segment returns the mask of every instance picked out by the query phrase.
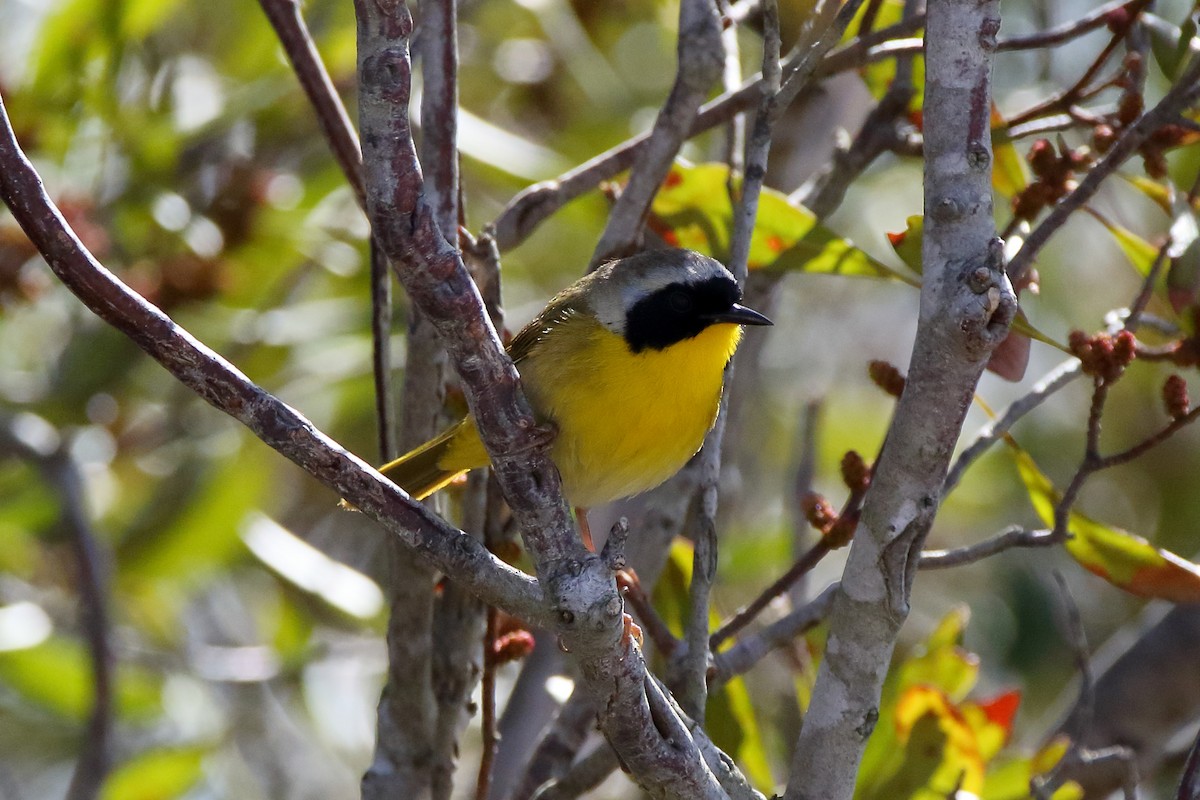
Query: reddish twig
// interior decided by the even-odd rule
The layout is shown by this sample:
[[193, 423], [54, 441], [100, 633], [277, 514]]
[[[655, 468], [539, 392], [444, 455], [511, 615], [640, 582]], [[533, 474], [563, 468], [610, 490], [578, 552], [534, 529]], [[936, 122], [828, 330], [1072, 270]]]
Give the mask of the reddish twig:
[[617, 574], [617, 579], [623, 595], [638, 618], [645, 633], [663, 655], [669, 657], [677, 650], [679, 643], [666, 623], [657, 612], [650, 598], [632, 570], [625, 570]]
[[[1124, 38], [1129, 27], [1145, 7], [1149, 4], [1150, 0], [1132, 0], [1124, 10], [1127, 21], [1122, 27], [1114, 27], [1114, 33], [1103, 49], [1092, 61], [1079, 79], [1072, 85], [1030, 108], [1011, 117], [1007, 122], [1011, 125], [1020, 125], [1045, 115], [1064, 111], [1069, 112], [1075, 104], [1112, 85], [1112, 81], [1105, 81], [1093, 86], [1093, 80]], [[1112, 19], [1107, 14], [1104, 19]]]
[[760, 612], [776, 598], [784, 594], [793, 583], [812, 569], [833, 549], [830, 545], [828, 537], [822, 537], [799, 558], [790, 569], [764, 590], [750, 603], [736, 613], [713, 633], [709, 641], [710, 648], [715, 651], [726, 640], [741, 630], [758, 616]]
[[497, 637], [497, 610], [493, 607], [488, 607], [486, 613], [486, 628], [483, 644], [484, 649], [483, 670], [481, 681], [481, 711], [482, 749], [475, 794], [476, 800], [487, 800], [490, 790], [493, 763], [497, 749], [498, 741], [496, 726], [496, 660], [493, 650]]

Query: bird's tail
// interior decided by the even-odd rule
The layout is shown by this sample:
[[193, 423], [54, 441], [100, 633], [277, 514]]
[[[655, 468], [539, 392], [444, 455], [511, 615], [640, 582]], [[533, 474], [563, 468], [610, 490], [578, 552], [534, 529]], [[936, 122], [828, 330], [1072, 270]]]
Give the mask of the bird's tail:
[[468, 421], [464, 420], [435, 438], [380, 468], [381, 472], [415, 499], [422, 500], [445, 486], [470, 470], [443, 466], [447, 455], [457, 436], [463, 433]]
[[[469, 417], [426, 443], [378, 469], [415, 499], [422, 500], [469, 471], [470, 467], [458, 467], [444, 466], [447, 456], [451, 455], [450, 462], [454, 460], [450, 451], [460, 435], [474, 433], [473, 429], [464, 430], [470, 423]], [[339, 504], [344, 510], [358, 510], [344, 499]], [[482, 451], [482, 442], [478, 447]]]

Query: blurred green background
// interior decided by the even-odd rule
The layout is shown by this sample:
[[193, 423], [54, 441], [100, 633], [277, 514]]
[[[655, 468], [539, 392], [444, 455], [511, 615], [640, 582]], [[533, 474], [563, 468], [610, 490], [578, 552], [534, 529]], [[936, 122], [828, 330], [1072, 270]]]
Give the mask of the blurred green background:
[[[108, 798], [352, 798], [371, 752], [374, 706], [384, 670], [381, 535], [366, 520], [335, 510], [335, 496], [183, 388], [59, 286], [6, 212], [0, 214], [0, 421], [23, 440], [61, 446], [83, 474], [88, 512], [111, 567], [112, 639], [119, 664], [115, 775]], [[361, 456], [375, 460], [365, 224], [257, 4], [227, 0], [0, 0], [0, 90], [20, 140], [83, 241], [105, 265], [255, 380]], [[462, 4], [460, 129], [467, 225], [478, 232], [523, 186], [547, 179], [649, 127], [674, 77], [675, 3], [475, 0]], [[918, 295], [901, 283], [831, 276], [787, 276], [726, 481], [717, 608], [730, 612], [788, 566], [792, 545], [791, 488], [803, 405], [823, 397], [816, 486], [840, 504], [837, 463], [848, 448], [873, 457], [888, 423], [892, 403], [865, 375], [870, 358], [907, 364]], [[63, 796], [90, 707], [90, 671], [76, 611], [77, 569], [62, 521], [62, 498], [32, 463], [8, 451], [0, 461], [0, 783], [27, 799]], [[981, 655], [985, 688], [1020, 687], [1026, 694], [1016, 729], [1019, 743], [1036, 743], [1058, 716], [1074, 663], [1057, 625], [1051, 566], [1065, 572], [1096, 646], [1135, 617], [1144, 604], [1083, 572], [1059, 551], [1013, 552], [978, 565], [920, 576], [907, 637], [921, 638], [945, 612], [964, 603], [974, 611], [966, 645]], [[1097, 476], [1082, 494], [1082, 509], [1189, 557], [1200, 549], [1197, 432], [1188, 430], [1142, 460]], [[1021, 298], [1032, 323], [1061, 341], [1070, 329], [1098, 330], [1107, 311], [1129, 304], [1141, 279], [1103, 227], [1081, 216], [1056, 235], [1040, 260], [1041, 293]], [[604, 223], [607, 202], [598, 190], [564, 208], [503, 261], [505, 307], [514, 330], [581, 272]], [[860, 77], [838, 76], [793, 111], [778, 130], [768, 183], [788, 193], [829, 157], [839, 126], [854, 127], [870, 106]], [[920, 161], [886, 156], [856, 181], [829, 225], [886, 263], [899, 264], [885, 236], [921, 210]], [[1039, 525], [1007, 454], [996, 450], [974, 467], [937, 522], [930, 545], [951, 546], [982, 539], [1009, 524]], [[1007, 114], [1075, 80], [1107, 37], [1102, 30], [1052, 52], [1002, 54], [997, 66], [997, 104]], [[1080, 458], [1088, 393], [1081, 381], [1017, 426], [1017, 438], [1061, 486]], [[1112, 449], [1135, 441], [1164, 423], [1158, 391], [1167, 370], [1138, 363], [1115, 392], [1104, 438]], [[352, 3], [312, 1], [303, 10], [329, 69], [353, 115], [355, 50]], [[1170, 226], [1165, 213], [1118, 179], [1094, 205], [1152, 241]], [[1005, 2], [1004, 33], [1027, 32], [1085, 12], [1090, 3]], [[979, 395], [1001, 409], [1064, 357], [1035, 343], [1027, 377], [1014, 385], [986, 375]], [[762, 666], [752, 697], [766, 710], [789, 684], [785, 662]], [[720, 158], [722, 135], [715, 132], [688, 143], [683, 156], [697, 162]], [[1193, 147], [1172, 156], [1172, 177], [1189, 187], [1200, 163]], [[767, 750], [781, 779], [791, 735], [768, 731]], [[754, 33], [741, 31], [743, 61], [749, 74], [761, 55]], [[809, 581], [814, 589], [837, 577], [842, 560], [834, 556]], [[794, 38], [805, 5], [784, 2], [787, 38]], [[395, 380], [403, 374], [403, 320], [395, 335]], [[1166, 82], [1153, 64], [1148, 94], [1159, 97]], [[1183, 19], [1185, 2], [1159, 8], [1165, 18]], [[969, 435], [987, 419], [976, 409], [966, 422]]]

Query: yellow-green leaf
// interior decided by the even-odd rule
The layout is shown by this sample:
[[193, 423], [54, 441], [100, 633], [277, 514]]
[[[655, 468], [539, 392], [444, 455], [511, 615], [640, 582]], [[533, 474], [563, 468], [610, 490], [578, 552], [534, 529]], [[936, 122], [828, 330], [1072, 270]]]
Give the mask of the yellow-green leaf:
[[1012, 198], [1026, 188], [1029, 182], [1029, 171], [1025, 159], [1021, 157], [1008, 135], [1007, 124], [994, 103], [991, 107], [991, 127], [993, 142], [993, 156], [994, 166], [992, 174], [993, 187], [998, 193], [1007, 198]]
[[[1100, 523], [1077, 511], [1072, 511], [1068, 518], [1068, 529], [1071, 535], [1064, 546], [1069, 554], [1085, 568], [1116, 586], [1138, 596], [1181, 602], [1200, 602], [1200, 567], [1167, 551], [1156, 548], [1146, 540], [1129, 532]], [[1037, 514], [1048, 527], [1054, 524], [1054, 510], [1061, 497], [1048, 478], [1039, 470], [1031, 457], [1013, 444], [1019, 473]]]
[[1152, 266], [1158, 255], [1158, 248], [1126, 228], [1112, 221], [1093, 209], [1085, 207], [1089, 214], [1103, 225], [1112, 234], [1121, 250], [1140, 274], [1145, 276], [1150, 273]]
[[[62, 716], [79, 721], [88, 717], [94, 704], [95, 688], [89, 654], [79, 642], [61, 637], [53, 637], [33, 647], [0, 653], [0, 684], [32, 703]], [[145, 718], [157, 713], [160, 708], [161, 681], [153, 674], [123, 663], [116, 672], [117, 711], [124, 717]]]
[[[709, 732], [714, 742], [724, 751], [732, 755], [754, 785], [765, 791], [770, 790], [774, 782], [758, 722], [758, 716], [753, 707], [744, 680], [737, 676], [709, 695], [706, 712]], [[690, 582], [692, 573], [694, 548], [690, 541], [677, 537], [669, 550], [667, 563], [653, 593], [654, 606], [675, 636], [682, 637], [690, 614]], [[710, 630], [720, 623], [721, 617], [714, 606], [709, 615]]]
[[904, 263], [918, 275], [922, 274], [923, 268], [922, 254], [923, 232], [923, 215], [913, 215], [906, 218], [906, 231], [895, 233], [888, 233], [887, 236], [894, 250]]
[[[760, 196], [757, 220], [752, 234], [748, 268], [890, 278], [917, 285], [912, 277], [893, 270], [818, 223], [812, 212], [790, 201], [785, 194], [765, 188]], [[673, 167], [651, 206], [650, 227], [670, 244], [699, 251], [728, 262], [732, 232], [732, 206], [728, 192], [729, 171], [727, 165], [714, 163], [691, 165], [680, 162]]]
[[173, 749], [153, 750], [139, 755], [115, 769], [108, 779], [100, 796], [100, 800], [174, 800], [189, 791], [201, 777], [203, 759], [209, 748], [191, 747]]

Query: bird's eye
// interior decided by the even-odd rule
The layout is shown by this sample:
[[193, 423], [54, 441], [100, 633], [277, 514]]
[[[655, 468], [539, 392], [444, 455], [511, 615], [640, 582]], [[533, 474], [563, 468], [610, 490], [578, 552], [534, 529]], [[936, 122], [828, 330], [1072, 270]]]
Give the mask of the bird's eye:
[[692, 299], [686, 292], [677, 290], [670, 293], [668, 297], [668, 304], [673, 311], [680, 313], [686, 313], [692, 309]]

